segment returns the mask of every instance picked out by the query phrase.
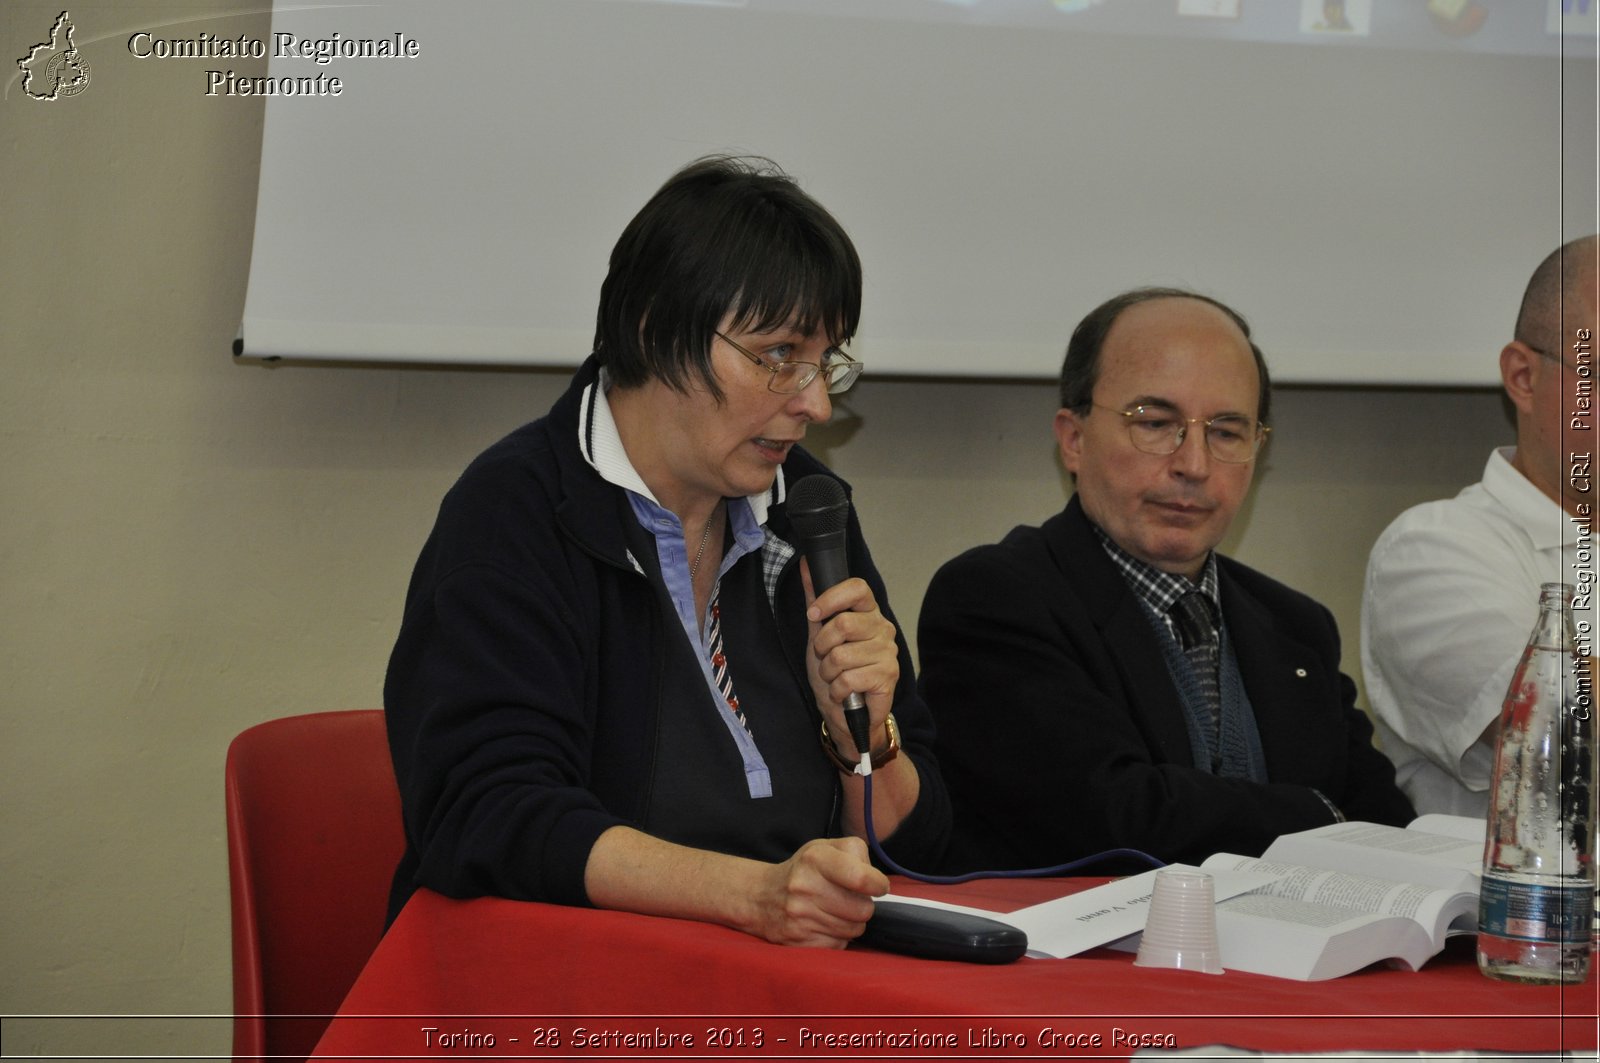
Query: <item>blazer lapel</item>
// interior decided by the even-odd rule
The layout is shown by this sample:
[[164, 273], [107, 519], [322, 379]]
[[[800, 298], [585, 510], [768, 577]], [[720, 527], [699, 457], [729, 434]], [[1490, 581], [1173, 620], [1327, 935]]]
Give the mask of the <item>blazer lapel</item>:
[[1282, 777], [1287, 766], [1300, 764], [1320, 744], [1317, 736], [1306, 731], [1309, 714], [1299, 711], [1318, 692], [1328, 689], [1329, 678], [1318, 654], [1312, 648], [1281, 634], [1281, 629], [1265, 606], [1232, 579], [1223, 565], [1219, 572], [1223, 610], [1240, 674], [1254, 713], [1266, 763], [1275, 766], [1274, 776]]
[[1194, 767], [1191, 745], [1181, 701], [1146, 613], [1103, 548], [1075, 495], [1064, 512], [1046, 523], [1050, 549], [1069, 584], [1077, 588], [1092, 622], [1100, 632], [1105, 650], [1126, 691], [1127, 704], [1137, 725], [1164, 762]]

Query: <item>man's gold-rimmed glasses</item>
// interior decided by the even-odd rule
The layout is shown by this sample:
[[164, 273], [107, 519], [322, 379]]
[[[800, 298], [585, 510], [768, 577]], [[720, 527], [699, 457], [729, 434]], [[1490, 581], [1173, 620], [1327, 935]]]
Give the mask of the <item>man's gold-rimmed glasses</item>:
[[1212, 418], [1183, 418], [1170, 408], [1146, 404], [1123, 410], [1091, 402], [1092, 406], [1123, 417], [1132, 443], [1140, 452], [1161, 456], [1173, 454], [1182, 446], [1190, 425], [1203, 425], [1206, 448], [1212, 457], [1224, 463], [1243, 464], [1254, 459], [1271, 429], [1246, 417], [1231, 414]]

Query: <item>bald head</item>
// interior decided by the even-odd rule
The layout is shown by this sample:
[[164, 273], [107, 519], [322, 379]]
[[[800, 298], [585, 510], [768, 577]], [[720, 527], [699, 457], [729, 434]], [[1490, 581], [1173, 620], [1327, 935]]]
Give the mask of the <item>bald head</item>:
[[1515, 327], [1515, 339], [1540, 352], [1558, 357], [1578, 327], [1593, 327], [1591, 308], [1596, 305], [1595, 293], [1600, 257], [1600, 238], [1591, 235], [1568, 242], [1546, 257], [1535, 270], [1525, 291]]
[[1594, 503], [1593, 479], [1567, 474], [1575, 455], [1593, 453], [1596, 306], [1600, 242], [1592, 235], [1563, 245], [1541, 262], [1528, 284], [1517, 320], [1515, 339], [1500, 351], [1501, 378], [1507, 397], [1516, 412], [1517, 445], [1510, 463], [1540, 490], [1574, 515], [1591, 515]]

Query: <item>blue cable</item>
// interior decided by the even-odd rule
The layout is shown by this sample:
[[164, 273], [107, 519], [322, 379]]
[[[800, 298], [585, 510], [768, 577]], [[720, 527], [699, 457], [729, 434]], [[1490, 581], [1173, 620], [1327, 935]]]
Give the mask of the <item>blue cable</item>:
[[975, 871], [958, 875], [932, 875], [913, 872], [901, 866], [887, 855], [877, 837], [872, 816], [872, 776], [870, 769], [864, 776], [864, 821], [869, 849], [882, 865], [892, 872], [919, 881], [932, 884], [957, 884], [984, 878], [1013, 878], [1046, 877], [1068, 874], [1091, 864], [1116, 857], [1129, 857], [1144, 861], [1154, 868], [1166, 867], [1165, 862], [1139, 850], [1124, 848], [1111, 849], [1052, 867], [1018, 870]]

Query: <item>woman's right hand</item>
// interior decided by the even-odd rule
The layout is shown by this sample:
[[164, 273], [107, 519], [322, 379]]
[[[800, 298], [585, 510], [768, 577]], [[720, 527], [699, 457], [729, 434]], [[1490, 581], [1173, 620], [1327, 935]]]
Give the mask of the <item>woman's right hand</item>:
[[872, 898], [889, 892], [889, 879], [870, 863], [866, 843], [858, 837], [817, 839], [805, 844], [785, 862], [772, 865], [755, 897], [755, 924], [750, 931], [775, 943], [841, 949], [861, 934], [874, 909]]
[[773, 863], [687, 847], [656, 838], [631, 827], [619, 825], [602, 832], [592, 849], [585, 871], [585, 887], [591, 904], [603, 908], [709, 921], [728, 926], [775, 943], [840, 949], [861, 934], [874, 909], [872, 898], [889, 892], [889, 879], [870, 863], [865, 842], [857, 837], [819, 839], [806, 843], [787, 860]]

